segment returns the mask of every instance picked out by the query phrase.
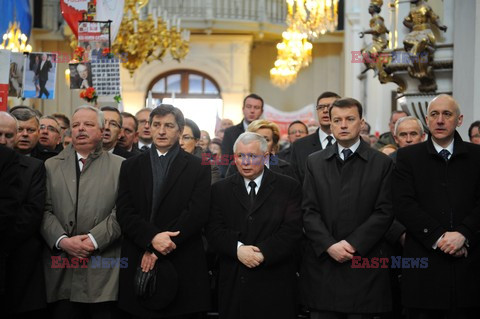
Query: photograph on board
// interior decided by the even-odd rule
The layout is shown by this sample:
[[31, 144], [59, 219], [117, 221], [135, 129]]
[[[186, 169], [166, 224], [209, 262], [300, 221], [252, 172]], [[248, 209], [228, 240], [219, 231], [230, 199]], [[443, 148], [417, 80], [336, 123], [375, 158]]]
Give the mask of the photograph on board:
[[56, 81], [57, 57], [55, 53], [50, 53], [40, 52], [38, 53], [30, 53], [28, 57], [25, 61], [23, 79], [24, 86], [23, 97], [26, 98], [55, 99], [55, 83]]

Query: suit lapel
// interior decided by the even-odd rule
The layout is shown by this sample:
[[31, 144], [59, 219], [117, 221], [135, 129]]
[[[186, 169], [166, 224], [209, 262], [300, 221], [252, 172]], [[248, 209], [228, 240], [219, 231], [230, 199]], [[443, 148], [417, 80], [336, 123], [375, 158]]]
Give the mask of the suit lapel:
[[259, 209], [268, 198], [271, 193], [272, 193], [274, 188], [272, 184], [275, 180], [275, 176], [269, 169], [265, 167], [264, 170], [264, 174], [259, 190], [255, 199], [254, 205], [253, 209], [249, 212], [249, 215], [253, 214], [255, 211]]
[[248, 211], [250, 207], [249, 206], [249, 199], [247, 191], [244, 182], [243, 177], [237, 172], [231, 182], [234, 183], [233, 190], [233, 192], [235, 196], [246, 211]]
[[170, 190], [178, 179], [180, 175], [183, 171], [187, 165], [186, 155], [183, 150], [180, 149], [178, 154], [171, 164], [170, 169], [169, 167], [168, 173], [163, 190], [158, 203], [161, 204], [166, 195]]
[[64, 177], [68, 191], [71, 197], [72, 203], [75, 203], [76, 197], [76, 192], [77, 184], [76, 177], [77, 179], [76, 172], [76, 160], [75, 151], [71, 148], [70, 150], [62, 160], [60, 166], [60, 168]]
[[153, 181], [151, 164], [150, 155], [150, 151], [140, 154], [140, 172], [143, 183], [144, 190], [143, 192], [145, 196], [145, 201], [147, 205], [148, 212], [150, 213], [152, 205]]

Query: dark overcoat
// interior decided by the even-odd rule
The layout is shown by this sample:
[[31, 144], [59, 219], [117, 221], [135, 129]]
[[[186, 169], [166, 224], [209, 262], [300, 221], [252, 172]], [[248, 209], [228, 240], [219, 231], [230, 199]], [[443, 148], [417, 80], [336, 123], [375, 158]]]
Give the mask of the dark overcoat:
[[294, 142], [291, 147], [291, 152], [290, 163], [293, 167], [299, 181], [300, 181], [302, 184], [305, 176], [305, 168], [308, 156], [313, 153], [322, 150], [322, 145], [320, 141], [319, 134], [320, 127], [315, 132], [311, 134], [301, 138]]
[[[406, 307], [438, 309], [445, 309], [457, 307], [477, 307], [480, 299], [480, 249], [478, 245], [480, 237], [480, 146], [462, 141], [459, 134], [455, 133], [453, 154], [447, 163], [436, 151], [430, 138], [425, 142], [398, 150], [394, 179], [394, 190], [393, 195], [395, 215], [407, 228], [404, 257], [428, 258], [428, 267], [424, 269], [403, 269], [402, 282], [402, 299]], [[439, 249], [434, 250], [432, 247], [442, 234], [448, 231], [458, 231], [467, 238], [469, 245], [467, 258], [457, 258], [446, 255]]]
[[367, 258], [388, 258], [387, 246], [384, 236], [393, 219], [391, 196], [391, 173], [393, 163], [389, 157], [371, 148], [362, 139], [360, 145], [354, 154], [344, 162], [339, 158], [337, 144], [324, 150], [310, 155], [307, 161], [303, 192], [304, 228], [308, 241], [302, 264], [300, 279], [304, 304], [315, 310], [349, 313], [379, 313], [391, 311], [390, 281], [388, 268], [352, 269], [352, 262], [337, 263], [327, 252], [328, 247], [344, 239], [356, 249], [355, 255]]
[[[212, 192], [211, 216], [207, 228], [207, 238], [212, 246], [219, 254], [219, 308], [220, 318], [237, 319], [263, 319], [267, 318], [284, 319], [295, 319], [296, 272], [295, 252], [302, 234], [301, 209], [301, 191], [299, 183], [289, 177], [275, 173], [265, 168], [263, 178], [253, 208], [249, 208], [249, 199], [243, 177], [237, 173], [213, 185]], [[261, 265], [251, 269], [243, 265], [237, 258], [237, 241], [247, 245], [253, 245], [259, 247], [265, 259]]]
[[[159, 207], [152, 222], [149, 221], [152, 208], [152, 202], [153, 182], [150, 152], [144, 152], [125, 161], [120, 172], [119, 192], [117, 202], [117, 216], [123, 235], [121, 256], [128, 258], [128, 268], [120, 269], [119, 306], [130, 313], [142, 317], [167, 317], [209, 310], [209, 285], [205, 254], [201, 234], [202, 228], [208, 219], [210, 199], [210, 166], [201, 164], [201, 159], [187, 153], [180, 149], [178, 154], [171, 164], [159, 202]], [[178, 287], [175, 298], [166, 308], [156, 311], [151, 311], [140, 304], [135, 296], [133, 287], [135, 270], [147, 248], [156, 234], [165, 231], [180, 231], [180, 235], [171, 238], [177, 248], [165, 257], [172, 263], [177, 274], [178, 280]]]

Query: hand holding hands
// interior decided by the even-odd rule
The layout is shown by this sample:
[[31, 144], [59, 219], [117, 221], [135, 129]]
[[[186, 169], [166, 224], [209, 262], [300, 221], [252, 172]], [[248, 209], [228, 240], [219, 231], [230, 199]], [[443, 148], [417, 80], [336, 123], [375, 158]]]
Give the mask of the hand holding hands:
[[335, 244], [334, 244], [327, 249], [327, 253], [335, 260], [340, 263], [342, 263], [352, 259], [355, 252], [356, 251], [354, 247], [350, 245], [347, 241], [343, 240], [339, 242]]
[[241, 245], [237, 250], [237, 257], [239, 261], [249, 268], [253, 268], [258, 266], [264, 261], [264, 257], [259, 248], [255, 246], [247, 245]]
[[166, 255], [176, 248], [176, 247], [175, 243], [171, 240], [171, 237], [175, 237], [175, 236], [179, 235], [179, 231], [174, 232], [166, 231], [164, 232], [158, 233], [152, 240], [152, 244], [155, 250], [156, 250], [161, 253], [161, 254]]
[[439, 242], [437, 246], [440, 249], [445, 253], [447, 254], [454, 255], [463, 247], [466, 239], [461, 233], [457, 232], [453, 231], [455, 232], [446, 232], [443, 236], [443, 237]]
[[147, 252], [146, 251], [142, 257], [141, 266], [143, 272], [147, 272], [153, 269], [155, 265], [155, 263], [158, 259], [158, 257], [153, 253]]
[[74, 257], [81, 258], [88, 258], [95, 249], [88, 235], [78, 235], [64, 238], [59, 242], [58, 246], [68, 254]]

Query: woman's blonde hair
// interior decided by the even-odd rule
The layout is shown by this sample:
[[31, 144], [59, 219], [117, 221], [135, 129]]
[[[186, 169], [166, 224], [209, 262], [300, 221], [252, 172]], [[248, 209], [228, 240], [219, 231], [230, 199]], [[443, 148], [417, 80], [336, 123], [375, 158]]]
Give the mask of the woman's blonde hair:
[[252, 132], [256, 132], [260, 129], [265, 128], [265, 129], [269, 129], [272, 131], [273, 143], [272, 149], [272, 153], [276, 154], [278, 151], [279, 147], [278, 143], [280, 139], [280, 131], [278, 125], [273, 122], [267, 120], [261, 119], [254, 121], [250, 123], [247, 129], [247, 131]]

